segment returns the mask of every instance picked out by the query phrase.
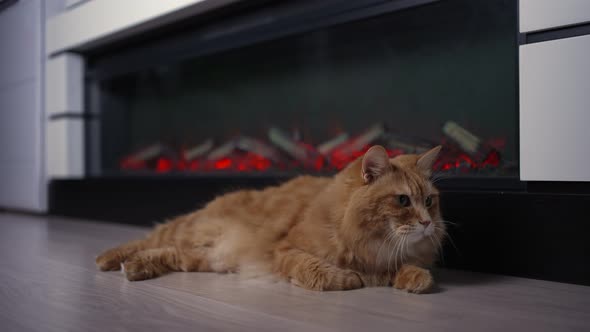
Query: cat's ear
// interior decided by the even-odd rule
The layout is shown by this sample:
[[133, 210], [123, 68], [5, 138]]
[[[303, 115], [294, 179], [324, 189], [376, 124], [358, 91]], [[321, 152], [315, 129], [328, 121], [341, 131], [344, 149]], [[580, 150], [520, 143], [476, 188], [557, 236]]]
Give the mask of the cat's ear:
[[385, 173], [387, 170], [391, 169], [391, 165], [389, 162], [389, 158], [387, 153], [385, 149], [381, 146], [377, 145], [370, 148], [364, 155], [362, 161], [362, 177], [365, 183], [369, 183]]
[[440, 145], [420, 155], [417, 161], [416, 167], [423, 174], [428, 177], [432, 174], [432, 169], [433, 165], [437, 158], [439, 153], [442, 148]]

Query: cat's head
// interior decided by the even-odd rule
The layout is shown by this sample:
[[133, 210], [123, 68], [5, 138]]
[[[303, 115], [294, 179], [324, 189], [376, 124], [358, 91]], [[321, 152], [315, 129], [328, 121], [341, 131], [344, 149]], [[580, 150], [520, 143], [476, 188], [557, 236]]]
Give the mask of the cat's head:
[[349, 185], [351, 192], [344, 216], [342, 232], [351, 248], [358, 251], [356, 255], [365, 256], [365, 260], [372, 261], [376, 268], [385, 268], [404, 262], [429, 265], [434, 260], [446, 233], [440, 210], [439, 192], [431, 181], [432, 167], [440, 151], [440, 146], [419, 155], [410, 154], [389, 158], [385, 149], [380, 146], [374, 146], [367, 151], [363, 157], [343, 173], [342, 177]]

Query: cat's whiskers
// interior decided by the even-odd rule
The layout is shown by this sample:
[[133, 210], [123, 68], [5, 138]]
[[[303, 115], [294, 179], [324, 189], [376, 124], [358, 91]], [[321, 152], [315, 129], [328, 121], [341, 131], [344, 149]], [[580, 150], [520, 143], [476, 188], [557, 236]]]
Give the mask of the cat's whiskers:
[[447, 233], [446, 238], [448, 238], [449, 242], [455, 249], [459, 254], [461, 254], [460, 250], [458, 248], [455, 244], [454, 241], [451, 236]]
[[383, 247], [390, 247], [391, 245], [392, 240], [393, 242], [394, 233], [395, 232], [391, 231], [389, 232], [388, 232], [380, 246], [376, 255], [373, 269], [376, 273], [376, 271], [379, 267], [381, 261], [380, 254]]
[[[448, 232], [443, 228], [439, 226], [435, 226], [437, 230], [438, 229], [439, 229], [443, 232], [442, 233], [441, 237], [445, 237], [444, 238], [449, 240], [449, 242], [459, 254], [461, 253], [460, 251], [454, 242], [454, 241]], [[444, 223], [447, 223], [448, 221], [443, 220]], [[441, 246], [441, 252], [442, 250], [442, 244]], [[455, 225], [457, 224], [452, 224]]]
[[445, 224], [448, 224], [454, 226], [458, 226], [458, 224], [450, 221], [448, 220], [439, 220]]
[[434, 249], [438, 251], [437, 243], [436, 245], [435, 243], [435, 239], [434, 241], [435, 236], [433, 232], [433, 235], [428, 237], [433, 246]]
[[397, 243], [396, 239], [395, 232], [392, 232], [389, 242], [388, 246], [389, 254], [388, 259], [386, 265], [387, 263], [388, 274], [389, 272], [389, 271], [391, 263], [391, 257], [394, 252], [396, 249]]
[[441, 180], [443, 180], [451, 177], [451, 175], [446, 173], [436, 173], [431, 176], [430, 181], [433, 184], [435, 184]]
[[397, 258], [399, 258], [399, 264], [398, 266], [397, 261], [396, 259], [396, 264], [395, 266], [396, 270], [400, 268], [398, 267], [402, 265], [403, 265], [403, 257], [404, 247], [407, 236], [408, 235], [404, 235], [400, 240], [400, 244]]
[[404, 240], [405, 246], [405, 251], [406, 252], [402, 251], [402, 256], [401, 261], [402, 259], [402, 264], [403, 264], [405, 260], [406, 262], [406, 254], [408, 253], [408, 249], [409, 241], [407, 239], [408, 237], [406, 236]]
[[[404, 231], [400, 234], [398, 234], [398, 239], [396, 242], [395, 250], [394, 255], [394, 267], [397, 271], [400, 265], [402, 265], [405, 259], [405, 251], [407, 251], [408, 237], [409, 232], [408, 231]], [[388, 274], [389, 272], [389, 267], [391, 264], [390, 262], [388, 265]], [[398, 262], [398, 258], [399, 260], [399, 265]]]
[[442, 254], [442, 243], [441, 239], [437, 233], [435, 232], [434, 231], [432, 238], [433, 245], [434, 245], [438, 255], [441, 259], [442, 263], [445, 264], [444, 260], [444, 256]]
[[399, 240], [396, 240], [394, 235], [394, 237], [392, 237], [395, 241], [394, 247], [393, 248], [390, 252], [387, 262], [387, 272], [388, 276], [390, 274], [391, 262], [392, 254], [394, 258], [394, 263], [397, 264], [396, 261], [397, 263], [396, 253], [398, 248], [399, 242]]
[[[399, 255], [402, 248], [403, 242], [405, 237], [406, 231], [402, 231], [401, 234], [396, 234], [398, 235], [396, 241], [395, 249], [393, 253], [394, 263], [394, 273], [398, 268], [398, 259], [400, 259]], [[388, 265], [388, 272], [389, 274], [389, 269], [391, 266], [391, 262], [389, 262]]]

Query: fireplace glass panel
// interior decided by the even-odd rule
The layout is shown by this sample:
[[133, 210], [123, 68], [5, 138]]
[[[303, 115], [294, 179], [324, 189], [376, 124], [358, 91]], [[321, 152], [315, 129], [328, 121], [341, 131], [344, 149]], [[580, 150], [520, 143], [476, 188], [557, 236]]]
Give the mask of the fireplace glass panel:
[[[436, 171], [452, 176], [499, 177], [515, 176], [518, 171], [517, 142], [517, 87], [516, 6], [514, 1], [491, 0], [487, 1], [447, 0], [327, 26], [221, 51], [149, 63], [149, 53], [137, 52], [137, 61], [147, 63], [135, 70], [92, 78], [95, 91], [89, 94], [89, 103], [98, 116], [90, 140], [89, 156], [92, 175], [246, 174], [326, 174], [340, 170], [374, 144], [384, 145], [391, 157], [404, 153], [421, 153], [437, 145], [443, 145], [443, 152], [434, 166]], [[101, 70], [100, 62], [109, 56], [108, 52], [96, 58], [89, 69]]]

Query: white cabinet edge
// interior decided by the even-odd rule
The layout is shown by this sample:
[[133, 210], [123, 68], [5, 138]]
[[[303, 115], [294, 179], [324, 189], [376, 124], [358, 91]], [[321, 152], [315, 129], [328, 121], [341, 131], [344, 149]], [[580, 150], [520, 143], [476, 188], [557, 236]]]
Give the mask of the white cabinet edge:
[[560, 27], [565, 27], [586, 22], [590, 22], [590, 0], [519, 0], [519, 29], [520, 33], [539, 31]]
[[241, 0], [110, 0], [109, 0], [95, 0], [85, 2], [49, 19], [46, 24], [46, 53], [50, 55], [65, 51], [79, 49], [111, 42], [118, 39], [143, 32], [174, 21], [203, 13]]

